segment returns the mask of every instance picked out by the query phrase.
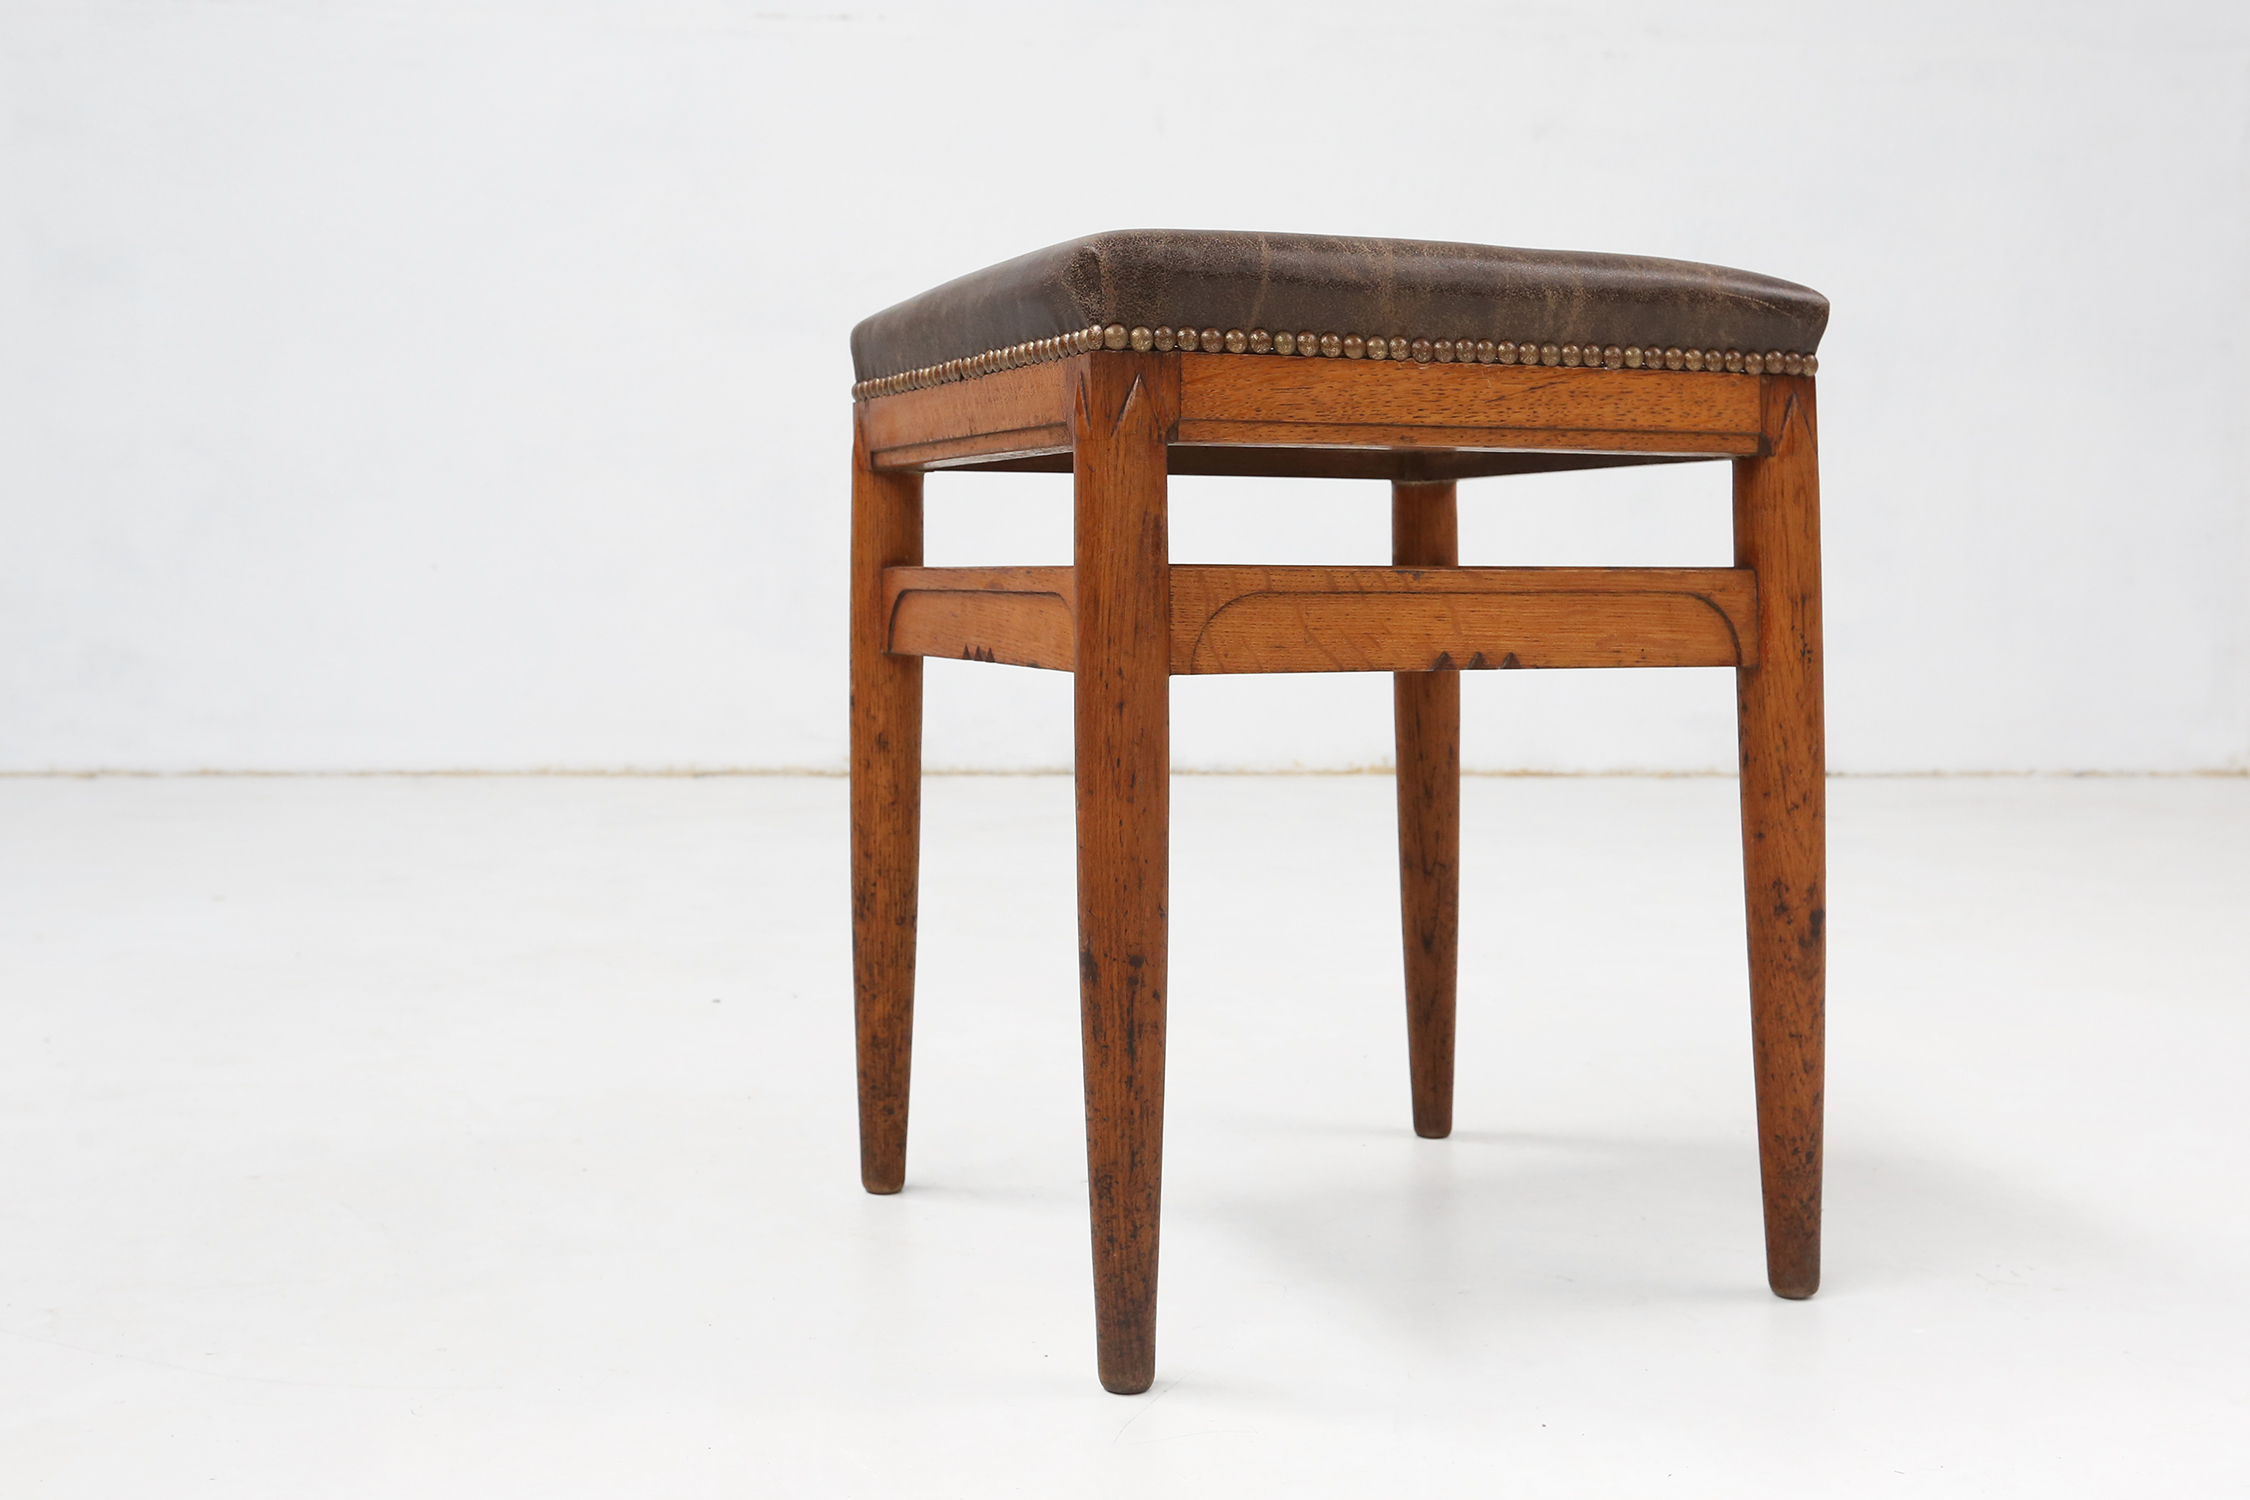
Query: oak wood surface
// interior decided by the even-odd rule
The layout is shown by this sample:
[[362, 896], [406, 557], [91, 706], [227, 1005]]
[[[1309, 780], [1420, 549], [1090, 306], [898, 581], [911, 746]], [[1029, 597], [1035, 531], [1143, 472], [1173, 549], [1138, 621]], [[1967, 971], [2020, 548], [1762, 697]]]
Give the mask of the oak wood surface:
[[[1650, 666], [1734, 666], [1755, 649], [1755, 586], [1750, 572], [1734, 569], [1504, 569], [1172, 566], [1174, 674]], [[884, 579], [890, 651], [1064, 670], [1074, 667], [1074, 584], [1071, 568], [890, 568]]]
[[1814, 382], [1802, 377], [1766, 377], [1766, 430], [1774, 436], [1771, 456], [1737, 462], [1733, 494], [1737, 563], [1758, 573], [1758, 660], [1738, 671], [1740, 778], [1753, 1040], [1769, 1284], [1783, 1298], [1809, 1298], [1819, 1285], [1824, 1082], [1825, 932], [1825, 787], [1818, 473]]
[[892, 568], [885, 574], [886, 609], [890, 627], [887, 649], [901, 654], [950, 657], [1066, 671], [1073, 669], [1075, 642], [1073, 569], [1066, 567], [1039, 568]]
[[[1420, 1137], [1444, 1138], [1452, 1128], [1459, 908], [1460, 777], [1460, 673], [1452, 670], [1401, 671], [1394, 676], [1394, 716], [1405, 989], [1413, 1127]], [[1457, 489], [1449, 483], [1394, 484], [1392, 502], [1393, 563], [1403, 567], [1448, 567], [1458, 564]]]
[[1597, 429], [1446, 426], [1422, 423], [1338, 423], [1201, 420], [1181, 423], [1180, 440], [1189, 445], [1265, 448], [1308, 448], [1471, 451], [1508, 451], [1546, 449], [1598, 455], [1689, 454], [1711, 456], [1743, 456], [1759, 451], [1756, 436], [1739, 434], [1669, 434]]
[[1182, 565], [1173, 569], [1174, 671], [1179, 674], [1647, 666], [1735, 666], [1754, 642], [1755, 584], [1749, 573], [1733, 569], [1461, 568], [1243, 567]]
[[[1548, 452], [1625, 459], [1658, 456], [1740, 456], [1761, 452], [1759, 377], [1714, 373], [1381, 362], [1255, 356], [1102, 352], [875, 398], [860, 404], [872, 464], [880, 469], [1053, 462], [1069, 450], [1069, 395], [1086, 361], [1163, 361], [1181, 386], [1182, 403], [1165, 440], [1191, 449], [1346, 450], [1428, 454], [1430, 464], [1482, 452]], [[1205, 459], [1206, 472], [1231, 472], [1221, 459]], [[1330, 472], [1316, 459], [1293, 472]], [[1252, 465], [1260, 470], [1281, 462], [1270, 457]]]
[[1154, 1374], [1167, 978], [1169, 695], [1171, 636], [1164, 444], [1177, 407], [1177, 362], [1160, 356], [1124, 354], [1080, 360], [1073, 415], [1075, 583], [1077, 646], [1074, 686], [1082, 1030], [1099, 1374], [1105, 1388], [1125, 1395], [1148, 1389]]
[[1070, 416], [1072, 395], [1083, 356], [983, 375], [972, 379], [879, 397], [860, 403], [860, 423], [873, 465], [879, 469], [929, 467], [984, 457], [1068, 452], [1071, 440]]
[[1241, 357], [1182, 355], [1180, 443], [1466, 449], [1569, 449], [1597, 452], [1756, 453], [1759, 449], [1759, 377], [1707, 373]]
[[887, 654], [888, 616], [884, 587], [884, 569], [921, 562], [923, 546], [922, 481], [918, 474], [875, 472], [862, 443], [854, 441], [852, 484], [849, 737], [854, 990], [862, 1181], [869, 1193], [896, 1193], [903, 1184], [907, 1133], [916, 947], [921, 759], [922, 663], [918, 658]]

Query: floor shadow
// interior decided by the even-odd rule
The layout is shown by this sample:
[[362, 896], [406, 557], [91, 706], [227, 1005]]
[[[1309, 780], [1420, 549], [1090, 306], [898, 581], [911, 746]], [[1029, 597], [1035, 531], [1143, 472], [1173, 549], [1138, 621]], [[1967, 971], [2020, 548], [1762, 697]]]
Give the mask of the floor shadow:
[[[1167, 1193], [1169, 1236], [1211, 1236], [1251, 1262], [1243, 1274], [1282, 1278], [1431, 1340], [1449, 1343], [1555, 1312], [1773, 1300], [1764, 1283], [1762, 1231], [1754, 1151], [1724, 1143], [1513, 1132], [1461, 1132], [1443, 1142], [1308, 1130], [1331, 1138], [1330, 1149], [1296, 1153], [1308, 1165], [1332, 1153], [1338, 1170], [1269, 1173], [1253, 1186], [1185, 1183]], [[2156, 1250], [2082, 1208], [1966, 1165], [1855, 1151], [1829, 1160], [1823, 1299], [1833, 1300], [2013, 1276], [2046, 1277], [2145, 1264]], [[1361, 1142], [1356, 1150], [1336, 1149], [1347, 1135]]]

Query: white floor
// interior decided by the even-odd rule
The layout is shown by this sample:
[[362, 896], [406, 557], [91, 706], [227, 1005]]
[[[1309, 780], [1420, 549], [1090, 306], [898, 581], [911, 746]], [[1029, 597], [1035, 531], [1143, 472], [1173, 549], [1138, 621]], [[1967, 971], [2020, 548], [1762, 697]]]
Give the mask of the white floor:
[[2249, 1492], [2250, 780], [1844, 780], [1833, 785], [1831, 1179], [1826, 1290], [1806, 1305], [1773, 1300], [1761, 1282], [1731, 783], [1715, 780], [1471, 780], [1458, 1133], [1424, 1143], [1407, 1126], [1386, 777], [1183, 778], [1176, 786], [1171, 1106], [1160, 1380], [1145, 1398], [1108, 1397], [1094, 1384], [1078, 1111], [1068, 783], [1057, 778], [935, 778], [929, 788], [923, 998], [908, 1192], [875, 1200], [855, 1184], [841, 781], [813, 779], [263, 779], [0, 781], [0, 1492], [8, 1496], [1768, 1496], [2239, 1496]]

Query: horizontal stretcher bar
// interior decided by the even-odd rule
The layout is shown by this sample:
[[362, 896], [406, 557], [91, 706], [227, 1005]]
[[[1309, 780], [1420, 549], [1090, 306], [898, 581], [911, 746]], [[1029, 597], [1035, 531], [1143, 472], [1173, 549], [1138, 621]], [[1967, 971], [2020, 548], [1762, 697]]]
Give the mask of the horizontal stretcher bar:
[[[1748, 666], [1756, 662], [1756, 579], [1749, 569], [1171, 566], [1171, 669], [1174, 674], [1470, 670], [1516, 668]], [[1074, 669], [1076, 593], [1073, 568], [893, 568], [884, 573], [891, 653], [969, 659], [1068, 671]]]

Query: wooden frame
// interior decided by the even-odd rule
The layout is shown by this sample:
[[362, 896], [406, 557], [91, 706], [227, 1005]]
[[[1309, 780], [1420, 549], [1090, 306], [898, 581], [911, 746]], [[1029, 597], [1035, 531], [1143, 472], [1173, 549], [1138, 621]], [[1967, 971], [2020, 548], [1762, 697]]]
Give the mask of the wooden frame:
[[[1163, 379], [1177, 407], [1166, 434], [1167, 447], [1284, 453], [1305, 450], [1676, 457], [1747, 457], [1765, 451], [1760, 381], [1803, 378], [1690, 372], [1260, 358], [1174, 353], [1145, 357], [1166, 362]], [[859, 426], [874, 469], [926, 470], [1060, 456], [1072, 452], [1072, 402], [1090, 361], [1112, 363], [1123, 355], [1090, 354], [873, 399], [861, 404]]]
[[[1438, 1138], [1450, 1131], [1458, 913], [1459, 673], [1480, 668], [1723, 666], [1736, 670], [1752, 1031], [1769, 1283], [1784, 1298], [1811, 1296], [1819, 1278], [1824, 958], [1824, 786], [1816, 421], [1811, 377], [1102, 351], [865, 401], [855, 420], [851, 640], [854, 941], [863, 1179], [870, 1192], [897, 1192], [904, 1176], [918, 858], [921, 659], [934, 654], [1075, 673], [1082, 1013], [1099, 1374], [1110, 1391], [1144, 1391], [1153, 1379], [1165, 1020], [1169, 677], [1207, 672], [1388, 671], [1394, 674], [1410, 1078], [1415, 1131]], [[1715, 458], [1733, 460], [1736, 561], [1730, 569], [1495, 568], [1458, 566], [1455, 480], [1479, 475]], [[1166, 475], [1197, 472], [1385, 478], [1393, 482], [1392, 566], [1266, 568], [1172, 565], [1166, 538]], [[921, 473], [934, 468], [1067, 468], [1075, 474], [1073, 564], [1054, 568], [926, 568], [921, 559]]]

